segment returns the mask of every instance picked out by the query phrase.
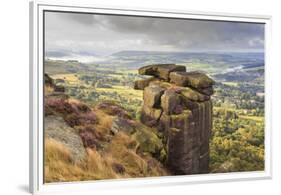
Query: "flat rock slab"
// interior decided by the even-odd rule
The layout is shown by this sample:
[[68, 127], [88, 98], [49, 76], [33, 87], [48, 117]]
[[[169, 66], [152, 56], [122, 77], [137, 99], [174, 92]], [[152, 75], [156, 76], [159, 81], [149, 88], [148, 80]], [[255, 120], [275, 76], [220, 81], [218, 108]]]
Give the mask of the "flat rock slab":
[[142, 67], [139, 70], [139, 74], [144, 75], [148, 75], [155, 76], [155, 77], [163, 79], [168, 81], [169, 80], [169, 76], [170, 72], [178, 71], [179, 72], [184, 72], [186, 71], [186, 67], [181, 65], [169, 64], [159, 64], [157, 65], [150, 65]]
[[203, 88], [202, 89], [200, 88], [196, 90], [201, 93], [209, 96], [213, 95], [215, 91], [214, 90], [212, 86], [211, 87]]
[[179, 86], [196, 88], [197, 89], [201, 89], [208, 88], [215, 84], [215, 82], [205, 74], [198, 72], [182, 72], [178, 71], [180, 72], [171, 72], [169, 76], [171, 82]]
[[210, 98], [209, 96], [202, 94], [190, 88], [186, 87], [187, 88], [183, 88], [180, 92], [182, 95], [190, 100], [197, 102], [201, 102], [209, 100]]

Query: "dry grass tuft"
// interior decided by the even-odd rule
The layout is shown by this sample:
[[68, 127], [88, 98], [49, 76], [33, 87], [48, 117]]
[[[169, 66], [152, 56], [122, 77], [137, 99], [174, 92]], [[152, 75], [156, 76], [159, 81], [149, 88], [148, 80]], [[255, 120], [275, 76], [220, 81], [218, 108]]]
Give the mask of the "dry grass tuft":
[[167, 175], [168, 173], [162, 165], [152, 157], [150, 153], [145, 152], [138, 152], [141, 145], [141, 141], [137, 140], [138, 136], [133, 136], [121, 131], [115, 134], [110, 133], [114, 117], [120, 117], [130, 121], [130, 117], [125, 110], [115, 104], [107, 103], [101, 104], [94, 109], [92, 109], [86, 105], [76, 100], [54, 98], [48, 97], [45, 101], [45, 108], [52, 115], [59, 115], [65, 120], [67, 124], [75, 129], [80, 136], [87, 151], [87, 155], [85, 159], [76, 163], [73, 161], [70, 150], [63, 144], [51, 139], [45, 139], [45, 182], [63, 182], [108, 179], [137, 177], [158, 176]]
[[45, 143], [45, 183], [56, 182], [83, 181], [90, 180], [123, 178], [138, 177], [157, 176], [168, 175], [167, 171], [162, 166], [162, 165], [150, 156], [141, 156], [136, 153], [136, 147], [132, 147], [132, 145], [136, 144], [135, 141], [125, 134], [119, 132], [114, 138], [106, 151], [100, 152], [94, 149], [87, 148], [87, 158], [82, 162], [75, 164], [72, 159], [69, 150], [63, 144], [51, 139], [47, 139]]
[[111, 154], [115, 162], [116, 162], [124, 166], [126, 174], [125, 177], [139, 177], [154, 176], [167, 175], [167, 172], [160, 163], [149, 163], [154, 158], [150, 158], [147, 162], [145, 157], [138, 154], [137, 155], [138, 142], [133, 138], [122, 132], [119, 132], [112, 140], [110, 145], [108, 146], [107, 153]]
[[52, 182], [82, 181], [88, 180], [109, 179], [117, 178], [119, 177], [117, 173], [115, 173], [112, 167], [112, 162], [113, 164], [112, 158], [108, 157], [102, 157], [96, 150], [90, 149], [87, 150], [88, 158], [84, 161], [78, 164], [74, 164], [71, 158], [70, 152], [68, 150], [64, 145], [58, 142], [51, 139], [47, 139], [45, 143], [45, 182], [49, 183]]
[[109, 157], [103, 156], [98, 152], [95, 150], [89, 149], [87, 150], [88, 154], [88, 158], [85, 164], [86, 165], [85, 169], [91, 173], [95, 173], [96, 177], [99, 179], [110, 179], [117, 178], [119, 177], [117, 173], [115, 173], [112, 167], [113, 159]]
[[74, 164], [73, 164], [69, 150], [62, 144], [58, 142], [51, 139], [46, 139], [45, 142], [45, 176], [44, 178], [46, 183], [53, 182], [75, 181], [78, 181], [84, 174], [83, 170]]

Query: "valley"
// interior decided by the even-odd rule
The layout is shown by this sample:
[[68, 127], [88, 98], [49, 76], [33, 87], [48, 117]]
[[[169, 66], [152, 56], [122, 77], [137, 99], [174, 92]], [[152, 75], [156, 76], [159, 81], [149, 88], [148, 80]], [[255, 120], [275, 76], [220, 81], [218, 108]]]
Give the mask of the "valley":
[[56, 85], [65, 87], [65, 93], [71, 97], [85, 103], [91, 107], [97, 106], [100, 102], [107, 101], [112, 101], [121, 106], [136, 120], [139, 120], [143, 96], [143, 91], [134, 89], [134, 81], [149, 77], [138, 74], [137, 70], [140, 66], [156, 63], [173, 63], [186, 66], [187, 71], [197, 70], [207, 74], [217, 83], [214, 86], [215, 93], [212, 97], [214, 110], [213, 113], [213, 127], [210, 145], [210, 171], [215, 173], [220, 172], [251, 171], [264, 170], [264, 73], [263, 54], [259, 53], [185, 53], [179, 52], [175, 53], [132, 51], [124, 51], [113, 54], [105, 61], [99, 61], [85, 64], [74, 60], [67, 61], [46, 59], [45, 64], [45, 71], [54, 81]]

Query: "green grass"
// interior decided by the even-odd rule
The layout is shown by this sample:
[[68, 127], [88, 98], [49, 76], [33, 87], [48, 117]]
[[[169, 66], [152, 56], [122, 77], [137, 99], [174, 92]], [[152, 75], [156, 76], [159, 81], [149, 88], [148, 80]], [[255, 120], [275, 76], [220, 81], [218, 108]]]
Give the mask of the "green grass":
[[252, 120], [256, 122], [264, 122], [264, 117], [260, 116], [251, 116], [239, 115], [239, 118], [248, 120]]
[[221, 82], [226, 85], [231, 86], [237, 87], [238, 85], [238, 83], [236, 82]]
[[136, 90], [130, 87], [126, 86], [112, 86], [112, 88], [96, 88], [96, 91], [99, 92], [115, 92], [121, 95], [122, 96], [123, 96], [130, 99], [132, 98], [142, 100], [143, 93], [144, 92], [140, 90]]

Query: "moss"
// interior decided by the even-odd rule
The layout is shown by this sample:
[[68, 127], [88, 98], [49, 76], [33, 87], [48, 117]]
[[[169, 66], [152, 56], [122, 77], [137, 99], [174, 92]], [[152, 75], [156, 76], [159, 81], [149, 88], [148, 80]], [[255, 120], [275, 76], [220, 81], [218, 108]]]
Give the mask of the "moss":
[[143, 125], [139, 125], [135, 134], [133, 134], [133, 136], [139, 143], [139, 149], [143, 152], [147, 152], [152, 154], [155, 155], [159, 154], [163, 146], [161, 139], [159, 138], [152, 128], [147, 127]]
[[167, 151], [163, 148], [160, 152], [159, 160], [162, 162], [165, 162], [167, 158]]
[[187, 88], [182, 89], [180, 93], [185, 97], [193, 101], [197, 101], [200, 102], [205, 101], [209, 99], [209, 97], [198, 92], [190, 88], [186, 87]]

